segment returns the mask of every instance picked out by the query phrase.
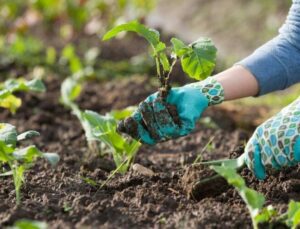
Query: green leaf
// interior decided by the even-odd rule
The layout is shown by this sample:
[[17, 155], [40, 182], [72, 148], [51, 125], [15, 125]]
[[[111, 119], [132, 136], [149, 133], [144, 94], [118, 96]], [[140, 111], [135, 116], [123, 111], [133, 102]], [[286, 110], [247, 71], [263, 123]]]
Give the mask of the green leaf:
[[279, 213], [274, 209], [272, 205], [271, 205], [267, 206], [268, 207], [262, 209], [259, 213], [259, 214], [255, 216], [255, 220], [257, 224], [262, 223], [268, 222]]
[[120, 110], [113, 110], [109, 113], [113, 116], [113, 118], [117, 120], [121, 120], [126, 118], [130, 116], [137, 108], [135, 106], [131, 106], [124, 109]]
[[286, 221], [287, 225], [291, 227], [292, 228], [296, 228], [300, 223], [300, 202], [296, 202], [292, 200], [291, 200], [289, 204], [288, 211], [287, 210], [288, 215], [288, 219]]
[[3, 107], [10, 110], [11, 113], [15, 113], [17, 109], [21, 106], [22, 102], [21, 99], [20, 99], [13, 95], [14, 92], [21, 91], [28, 92], [26, 91], [43, 92], [46, 90], [44, 85], [42, 81], [38, 79], [34, 79], [30, 81], [26, 81], [25, 79], [20, 78], [18, 79], [10, 79], [4, 82], [0, 87], [1, 88], [0, 93], [0, 107]]
[[46, 88], [44, 84], [41, 80], [37, 79], [33, 79], [33, 80], [26, 82], [25, 84], [28, 89], [29, 90], [35, 92], [45, 92], [46, 90]]
[[104, 116], [92, 111], [85, 111], [83, 116], [91, 128], [92, 134], [96, 140], [101, 141], [107, 144], [113, 151], [117, 151], [122, 149], [123, 147], [124, 141], [122, 137], [116, 132], [116, 128], [117, 124], [115, 120], [112, 116], [108, 114]]
[[[105, 143], [106, 146], [109, 147], [110, 151], [113, 155], [114, 161], [118, 168], [123, 162], [124, 164], [124, 159], [133, 157], [137, 151], [140, 145], [140, 143], [134, 140], [128, 140], [117, 133], [116, 129], [117, 125], [116, 119], [110, 114], [106, 114], [105, 116], [97, 114], [96, 112], [90, 111], [85, 111], [83, 115], [84, 119], [88, 124], [94, 138], [92, 139]], [[123, 172], [128, 169], [129, 165], [131, 164], [132, 160], [128, 160], [128, 165], [122, 167], [121, 171], [119, 172]]]
[[21, 141], [30, 139], [34, 137], [40, 136], [40, 133], [36, 131], [30, 130], [28, 131], [27, 131], [17, 136], [17, 141]]
[[31, 220], [21, 219], [23, 220], [18, 220], [14, 225], [12, 228], [13, 229], [47, 229], [48, 227], [46, 222], [35, 221]]
[[184, 43], [184, 42], [176, 38], [173, 38], [172, 37], [171, 42], [173, 46], [173, 54], [174, 54], [180, 58], [182, 57], [190, 51], [190, 47], [189, 47], [185, 44]]
[[71, 78], [66, 78], [68, 79], [64, 80], [61, 86], [61, 94], [62, 100], [65, 105], [68, 105], [76, 99], [80, 94], [82, 89], [80, 84], [75, 80]]
[[17, 110], [21, 105], [22, 103], [21, 99], [20, 99], [15, 96], [11, 94], [7, 94], [7, 96], [4, 96], [6, 97], [0, 99], [0, 107], [6, 108], [7, 109], [13, 114], [15, 114]]
[[158, 46], [159, 42], [160, 44], [159, 32], [155, 30], [151, 29], [148, 28], [136, 21], [132, 21], [127, 23], [119, 25], [115, 27], [106, 33], [105, 33], [103, 37], [103, 41], [105, 41], [115, 37], [116, 36], [121, 32], [129, 31], [138, 33], [139, 35], [143, 37], [154, 47]]
[[27, 162], [25, 163], [30, 163], [32, 162], [38, 157], [42, 156], [42, 152], [38, 151], [40, 150], [35, 147], [37, 146], [32, 145], [25, 148], [19, 149], [13, 152], [13, 155], [16, 160], [21, 160]]
[[8, 80], [4, 83], [5, 89], [12, 93], [18, 91], [25, 91], [41, 92], [45, 92], [46, 89], [44, 84], [41, 80], [37, 79], [35, 79], [28, 81], [22, 78], [18, 78], [20, 79], [10, 79]]
[[0, 123], [0, 141], [9, 146], [15, 147], [17, 142], [17, 132], [15, 126], [12, 125], [7, 123]]
[[219, 174], [226, 179], [228, 183], [239, 189], [240, 189], [245, 186], [245, 183], [242, 177], [238, 174], [237, 173], [235, 169], [230, 167], [224, 166], [212, 166], [212, 169], [216, 171]]
[[204, 79], [209, 76], [210, 76], [215, 66], [216, 54], [217, 50], [214, 45], [210, 39], [205, 38], [197, 41], [191, 44], [187, 50], [185, 48], [181, 48], [181, 45], [177, 43], [177, 55], [181, 57], [181, 64], [184, 71], [186, 73], [192, 78], [199, 80]]
[[57, 153], [53, 153], [47, 152], [45, 153], [43, 153], [42, 156], [53, 166], [57, 165], [58, 161], [59, 163], [60, 158], [58, 154]]
[[6, 163], [4, 162], [8, 162], [12, 160], [12, 153], [14, 150], [14, 149], [6, 145], [5, 142], [4, 142], [0, 140], [0, 161]]
[[256, 191], [247, 187], [244, 187], [242, 191], [241, 190], [241, 195], [244, 200], [247, 204], [247, 206], [251, 209], [253, 213], [258, 212], [263, 206], [265, 202], [265, 197], [260, 193], [259, 193]]

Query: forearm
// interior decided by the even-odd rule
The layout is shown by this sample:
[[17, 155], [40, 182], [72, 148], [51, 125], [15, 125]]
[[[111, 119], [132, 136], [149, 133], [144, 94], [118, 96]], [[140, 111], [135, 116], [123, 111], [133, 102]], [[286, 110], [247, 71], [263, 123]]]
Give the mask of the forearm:
[[257, 96], [266, 94], [275, 91], [284, 89], [296, 83], [300, 82], [300, 0], [294, 0], [286, 21], [280, 30], [280, 34], [276, 37], [259, 48], [255, 52], [238, 63], [233, 67], [213, 77], [223, 86], [224, 90], [225, 100], [230, 100], [250, 96]]
[[237, 65], [230, 68], [218, 74], [213, 77], [215, 79], [222, 85], [224, 92], [224, 100], [232, 100], [245, 97], [253, 96], [257, 95], [257, 94], [259, 90], [259, 86], [257, 81], [250, 71], [241, 66]]

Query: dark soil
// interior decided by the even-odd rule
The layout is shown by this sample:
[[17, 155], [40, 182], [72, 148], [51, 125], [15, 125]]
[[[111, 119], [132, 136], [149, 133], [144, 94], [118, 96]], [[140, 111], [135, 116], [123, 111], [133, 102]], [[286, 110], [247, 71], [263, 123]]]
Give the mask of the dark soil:
[[[48, 92], [41, 95], [24, 95], [24, 104], [14, 117], [2, 109], [0, 116], [2, 122], [8, 122], [17, 126], [19, 131], [34, 129], [41, 132], [41, 136], [33, 141], [44, 151], [56, 152], [62, 157], [58, 167], [52, 168], [42, 159], [26, 174], [26, 184], [22, 190], [22, 203], [19, 207], [15, 207], [15, 194], [11, 177], [1, 178], [0, 189], [0, 227], [11, 225], [17, 220], [23, 218], [47, 221], [51, 228], [178, 228], [251, 228], [251, 222], [246, 207], [235, 190], [221, 180], [216, 182], [214, 186], [205, 187], [197, 201], [187, 195], [191, 178], [190, 174], [198, 174], [187, 172], [196, 168], [186, 169], [195, 159], [213, 135], [213, 146], [204, 151], [203, 160], [218, 159], [240, 154], [240, 147], [249, 136], [247, 132], [239, 129], [228, 113], [218, 108], [209, 108], [205, 115], [211, 117], [220, 128], [214, 129], [200, 124], [191, 135], [176, 140], [163, 143], [153, 147], [144, 146], [140, 149], [135, 162], [153, 171], [155, 175], [149, 176], [140, 174], [133, 169], [125, 175], [117, 175], [102, 189], [87, 183], [84, 178], [90, 178], [100, 184], [107, 179], [109, 173], [114, 167], [111, 158], [107, 157], [101, 158], [94, 154], [89, 154], [84, 134], [77, 119], [59, 103], [59, 89], [60, 82], [52, 79], [47, 81]], [[135, 105], [143, 99], [155, 89], [145, 78], [139, 77], [100, 84], [93, 82], [89, 83], [78, 102], [82, 108], [104, 113], [112, 108], [123, 108], [129, 105]], [[267, 204], [271, 204], [281, 211], [286, 210], [289, 199], [300, 200], [300, 178], [299, 167], [294, 167], [270, 176], [263, 182], [258, 182], [246, 168], [242, 172], [249, 186], [265, 194], [267, 199]], [[200, 168], [198, 176], [203, 177]]]

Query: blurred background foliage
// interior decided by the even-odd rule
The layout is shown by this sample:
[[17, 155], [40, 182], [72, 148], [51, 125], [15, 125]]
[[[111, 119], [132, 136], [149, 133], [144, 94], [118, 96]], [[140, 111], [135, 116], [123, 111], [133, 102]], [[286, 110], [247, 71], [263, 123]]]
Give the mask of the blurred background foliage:
[[[137, 74], [144, 75], [153, 74], [153, 64], [145, 52], [146, 46], [144, 41], [132, 35], [126, 36], [126, 39], [105, 43], [101, 43], [101, 37], [104, 32], [113, 26], [122, 22], [136, 19], [160, 30], [166, 38], [175, 35], [186, 41], [192, 41], [202, 36], [211, 37], [217, 46], [219, 59], [216, 72], [223, 70], [242, 58], [250, 54], [256, 48], [276, 35], [278, 30], [284, 21], [291, 4], [291, 0], [187, 0], [183, 1], [179, 0], [0, 0], [0, 79], [23, 76], [46, 77], [53, 76], [64, 78], [73, 75], [80, 77], [89, 77], [103, 80]], [[265, 105], [277, 109], [293, 100], [298, 95], [299, 87], [295, 86], [287, 91], [276, 93], [257, 99], [248, 99], [234, 102], [243, 105]]]

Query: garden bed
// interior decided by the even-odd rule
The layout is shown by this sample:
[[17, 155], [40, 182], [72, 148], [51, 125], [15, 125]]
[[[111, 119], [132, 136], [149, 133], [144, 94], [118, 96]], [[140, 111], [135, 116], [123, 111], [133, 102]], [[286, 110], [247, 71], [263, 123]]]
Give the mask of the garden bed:
[[[52, 169], [45, 161], [39, 161], [27, 175], [25, 184], [22, 190], [22, 204], [16, 208], [14, 187], [11, 178], [1, 179], [0, 190], [0, 227], [11, 225], [17, 220], [22, 218], [46, 221], [51, 228], [96, 228], [102, 226], [106, 228], [222, 228], [251, 228], [251, 221], [244, 203], [234, 189], [220, 181], [216, 183], [214, 187], [203, 191], [197, 200], [188, 197], [187, 186], [192, 178], [188, 177], [186, 171], [211, 138], [214, 137], [212, 146], [203, 151], [202, 160], [207, 160], [238, 156], [243, 150], [243, 144], [249, 138], [249, 133], [238, 128], [237, 124], [224, 109], [216, 107], [209, 108], [205, 115], [213, 120], [218, 127], [212, 127], [206, 124], [200, 123], [191, 135], [176, 140], [163, 143], [154, 147], [142, 146], [134, 162], [154, 171], [154, 175], [144, 175], [133, 169], [124, 175], [117, 175], [102, 189], [98, 188], [114, 168], [112, 160], [107, 156], [101, 157], [88, 151], [84, 133], [77, 119], [59, 103], [60, 82], [54, 78], [45, 82], [48, 90], [45, 94], [37, 95], [24, 94], [24, 104], [14, 117], [7, 111], [2, 110], [0, 116], [2, 120], [17, 126], [19, 131], [30, 129], [38, 130], [42, 135], [33, 141], [42, 151], [56, 152], [62, 157], [58, 166]], [[84, 90], [78, 102], [81, 107], [103, 113], [112, 109], [124, 108], [130, 105], [135, 105], [155, 89], [145, 77], [137, 76], [136, 77], [97, 84], [93, 82], [88, 83], [88, 90]], [[300, 200], [300, 178], [299, 167], [293, 167], [289, 169], [273, 175], [263, 182], [258, 182], [246, 168], [241, 173], [248, 185], [266, 196], [267, 203], [282, 211], [286, 210], [289, 199]]]

